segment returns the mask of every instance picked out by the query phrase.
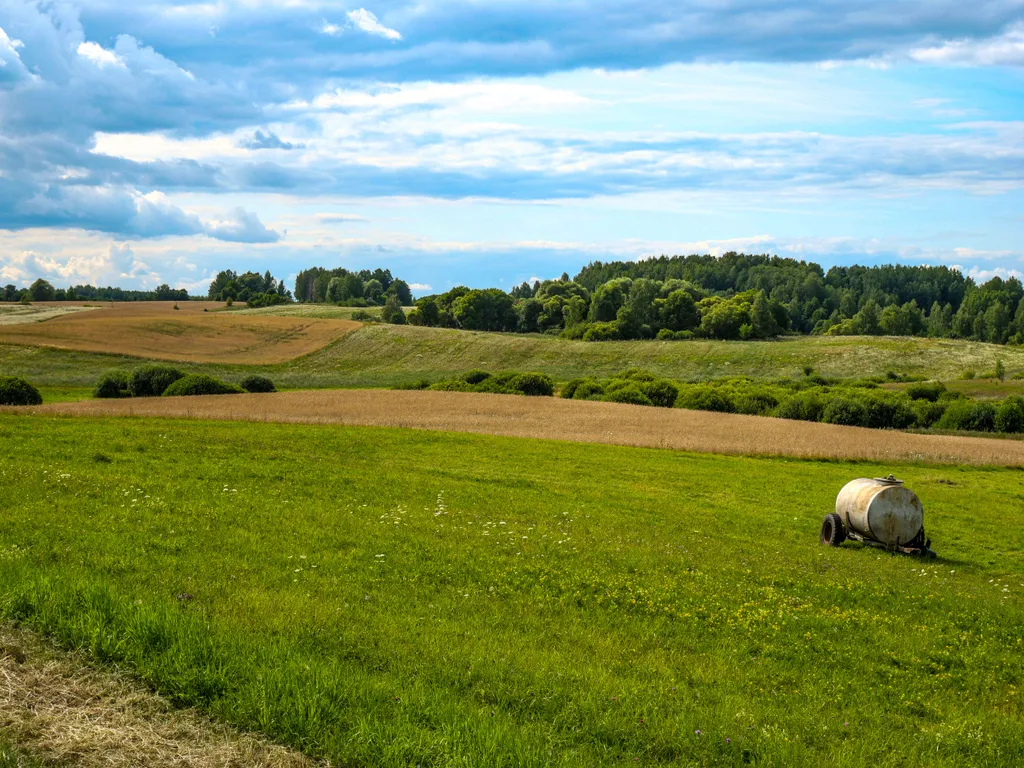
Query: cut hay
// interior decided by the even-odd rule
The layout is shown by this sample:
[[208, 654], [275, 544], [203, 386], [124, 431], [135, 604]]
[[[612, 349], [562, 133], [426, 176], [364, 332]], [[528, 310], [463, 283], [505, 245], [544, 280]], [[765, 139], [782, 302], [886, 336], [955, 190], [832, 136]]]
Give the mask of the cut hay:
[[0, 625], [0, 730], [24, 752], [48, 762], [85, 768], [125, 768], [141, 766], [160, 766], [170, 768], [306, 768], [319, 764], [293, 752], [206, 719], [189, 710], [174, 710], [167, 702], [124, 677], [94, 669], [78, 654], [61, 654], [28, 632]]
[[22, 413], [92, 416], [136, 416], [396, 427], [538, 438], [714, 453], [882, 461], [917, 461], [933, 463], [1012, 466], [1024, 466], [1024, 441], [909, 433], [751, 416], [584, 401], [448, 392], [368, 390], [321, 390], [237, 395], [230, 398], [207, 397], [93, 401], [54, 404], [19, 409]]

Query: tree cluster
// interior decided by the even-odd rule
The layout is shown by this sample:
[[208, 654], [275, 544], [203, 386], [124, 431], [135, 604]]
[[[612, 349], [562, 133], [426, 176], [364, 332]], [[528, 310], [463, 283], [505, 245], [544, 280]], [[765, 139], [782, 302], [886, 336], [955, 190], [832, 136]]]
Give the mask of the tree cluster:
[[385, 305], [390, 296], [395, 296], [399, 307], [412, 304], [411, 288], [405, 281], [394, 278], [388, 269], [352, 271], [342, 268], [330, 269], [314, 267], [299, 273], [296, 278], [294, 294], [297, 301], [316, 303], [328, 303], [346, 306], [363, 307]]
[[209, 286], [208, 299], [215, 301], [236, 301], [247, 302], [250, 307], [269, 306], [292, 302], [291, 294], [285, 286], [284, 281], [275, 279], [268, 269], [264, 274], [251, 271], [239, 274], [231, 270], [225, 270], [218, 273]]

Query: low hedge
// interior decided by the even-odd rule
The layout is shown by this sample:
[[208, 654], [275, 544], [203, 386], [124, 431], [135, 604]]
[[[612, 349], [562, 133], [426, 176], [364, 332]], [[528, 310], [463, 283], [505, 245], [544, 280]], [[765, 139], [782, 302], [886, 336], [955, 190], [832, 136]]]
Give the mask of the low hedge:
[[120, 370], [113, 370], [104, 373], [95, 386], [93, 394], [95, 398], [106, 399], [111, 399], [131, 397], [130, 385], [130, 373]]
[[177, 369], [167, 365], [155, 364], [142, 367], [133, 371], [129, 379], [129, 392], [134, 397], [150, 397], [161, 396], [170, 385], [184, 377], [184, 373]]
[[190, 374], [175, 381], [166, 388], [161, 395], [167, 397], [234, 394], [245, 392], [241, 387], [221, 381], [211, 376], [203, 374]]
[[966, 400], [960, 400], [952, 403], [947, 407], [942, 417], [936, 422], [935, 426], [940, 429], [983, 432], [990, 432], [994, 430], [996, 410], [994, 406], [990, 403]]
[[0, 405], [9, 406], [29, 406], [43, 404], [42, 396], [35, 387], [20, 377], [0, 376]]
[[259, 375], [249, 375], [240, 382], [240, 387], [247, 392], [252, 393], [271, 393], [276, 392], [276, 387], [270, 379]]

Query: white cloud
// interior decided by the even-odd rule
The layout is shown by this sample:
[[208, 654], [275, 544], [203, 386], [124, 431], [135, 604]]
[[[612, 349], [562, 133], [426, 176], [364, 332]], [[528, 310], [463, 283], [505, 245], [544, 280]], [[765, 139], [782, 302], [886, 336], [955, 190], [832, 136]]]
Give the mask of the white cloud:
[[361, 8], [356, 10], [348, 12], [347, 17], [351, 23], [360, 29], [370, 34], [377, 35], [393, 41], [401, 40], [402, 36], [398, 31], [387, 27], [380, 23], [376, 16], [371, 12], [365, 9]]
[[340, 35], [344, 30], [343, 26], [331, 23], [325, 21], [321, 27], [320, 31], [325, 34], [332, 36]]
[[369, 220], [363, 216], [353, 214], [331, 213], [320, 213], [316, 215], [317, 220], [324, 223], [368, 223]]
[[204, 231], [211, 237], [230, 242], [261, 243], [268, 243], [277, 242], [280, 238], [279, 233], [266, 227], [259, 219], [255, 213], [251, 213], [240, 207], [231, 212], [227, 218], [204, 222]]
[[113, 66], [125, 68], [125, 64], [123, 60], [116, 52], [106, 49], [94, 42], [81, 42], [77, 48], [77, 53], [82, 57], [87, 59], [99, 67]]
[[424, 292], [432, 290], [432, 286], [428, 284], [416, 283], [410, 283], [409, 286], [410, 290], [416, 292]]
[[990, 66], [997, 65], [1024, 66], [1024, 23], [1019, 23], [1010, 27], [1001, 35], [985, 39], [968, 39], [948, 41], [941, 45], [913, 50], [910, 55], [914, 60], [929, 64], [957, 64]]

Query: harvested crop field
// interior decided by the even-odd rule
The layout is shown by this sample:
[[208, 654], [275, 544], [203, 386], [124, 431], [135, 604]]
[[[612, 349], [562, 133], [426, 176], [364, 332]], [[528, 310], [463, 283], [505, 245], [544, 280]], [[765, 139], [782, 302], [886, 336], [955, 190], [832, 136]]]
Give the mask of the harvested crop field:
[[1024, 465], [1024, 441], [907, 433], [751, 416], [595, 402], [468, 393], [370, 390], [325, 390], [226, 396], [82, 401], [19, 409], [24, 413], [105, 416], [111, 415], [395, 427], [525, 437], [739, 455], [765, 455], [883, 461], [916, 461], [940, 463], [1011, 466]]
[[15, 738], [19, 746], [47, 762], [84, 768], [127, 768], [146, 765], [185, 768], [310, 768], [318, 764], [292, 751], [213, 722], [191, 710], [175, 710], [171, 704], [142, 685], [117, 674], [94, 669], [81, 654], [66, 654], [48, 645], [30, 632], [0, 625], [0, 727], [7, 736]]
[[39, 305], [0, 304], [0, 327], [36, 323], [62, 316], [90, 310], [96, 307], [47, 303]]
[[225, 305], [213, 302], [181, 302], [176, 310], [173, 302], [133, 302], [106, 305], [89, 312], [76, 312], [29, 324], [0, 325], [0, 342], [185, 362], [264, 365], [285, 362], [316, 351], [358, 327], [359, 323], [346, 320], [271, 316], [245, 316], [220, 311]]

